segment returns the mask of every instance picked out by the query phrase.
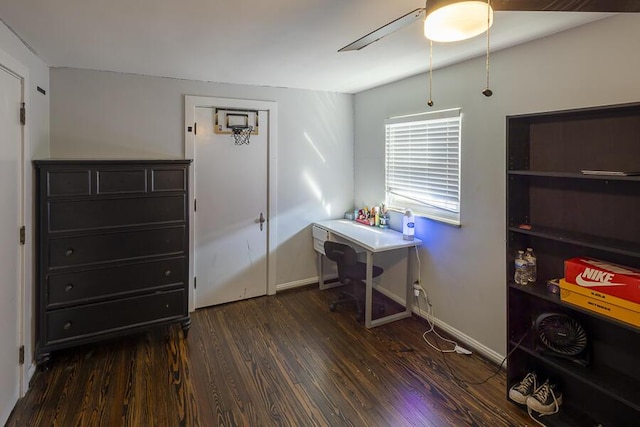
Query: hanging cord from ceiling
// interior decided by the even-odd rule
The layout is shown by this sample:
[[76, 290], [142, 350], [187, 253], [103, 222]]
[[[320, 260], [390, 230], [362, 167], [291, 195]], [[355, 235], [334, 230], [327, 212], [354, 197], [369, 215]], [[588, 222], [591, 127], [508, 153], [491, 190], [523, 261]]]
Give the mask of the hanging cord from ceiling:
[[486, 35], [487, 33], [486, 41], [487, 39], [486, 60], [486, 88], [481, 92], [484, 96], [488, 97], [492, 96], [493, 92], [489, 87], [490, 73], [490, 35], [491, 13], [491, 0], [487, 0], [487, 28]]
[[428, 78], [429, 86], [429, 98], [427, 104], [430, 108], [431, 107], [435, 104], [434, 103], [432, 99], [432, 90], [433, 68], [432, 62], [433, 52], [433, 41], [429, 40], [429, 74]]

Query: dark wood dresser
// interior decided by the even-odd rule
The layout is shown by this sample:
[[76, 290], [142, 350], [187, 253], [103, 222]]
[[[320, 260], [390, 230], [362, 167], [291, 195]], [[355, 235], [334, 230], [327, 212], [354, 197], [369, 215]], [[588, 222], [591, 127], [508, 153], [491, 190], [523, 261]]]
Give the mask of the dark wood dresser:
[[188, 169], [191, 160], [36, 160], [37, 234], [36, 331], [36, 361], [39, 365], [49, 360], [52, 351], [120, 336], [180, 321], [186, 338], [190, 324], [188, 305]]

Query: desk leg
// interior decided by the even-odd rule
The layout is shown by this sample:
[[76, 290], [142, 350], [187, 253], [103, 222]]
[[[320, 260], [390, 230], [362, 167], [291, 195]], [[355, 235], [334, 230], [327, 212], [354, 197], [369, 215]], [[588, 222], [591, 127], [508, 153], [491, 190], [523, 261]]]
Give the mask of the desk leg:
[[413, 247], [407, 247], [407, 256], [406, 287], [406, 295], [405, 310], [404, 312], [409, 318], [412, 314], [412, 305], [414, 299], [413, 288], [413, 278], [412, 274], [413, 268], [413, 262], [412, 251]]
[[406, 288], [406, 297], [405, 310], [401, 312], [376, 319], [371, 321], [372, 301], [371, 297], [372, 291], [372, 258], [371, 254], [367, 253], [367, 296], [366, 309], [365, 326], [368, 328], [374, 327], [397, 320], [410, 317], [412, 316], [413, 286], [412, 281], [412, 270], [413, 261], [411, 255], [412, 247], [408, 248], [407, 257]]
[[320, 290], [324, 290], [324, 274], [323, 257], [322, 253], [318, 252], [317, 255], [318, 280], [319, 284], [319, 288]]
[[317, 260], [318, 276], [319, 290], [326, 290], [332, 288], [338, 287], [344, 285], [338, 280], [337, 282], [331, 281], [327, 284], [324, 277], [324, 265], [325, 257], [322, 253], [318, 252], [317, 256], [318, 256]]
[[373, 287], [373, 255], [371, 251], [366, 251], [366, 296], [364, 309], [365, 319], [365, 326], [369, 328], [373, 327], [372, 323], [373, 293], [372, 295]]

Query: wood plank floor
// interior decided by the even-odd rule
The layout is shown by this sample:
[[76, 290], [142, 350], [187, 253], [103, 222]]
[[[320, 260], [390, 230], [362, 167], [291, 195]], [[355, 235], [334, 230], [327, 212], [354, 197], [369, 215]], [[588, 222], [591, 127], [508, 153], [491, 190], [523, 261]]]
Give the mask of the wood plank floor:
[[405, 319], [367, 331], [347, 308], [331, 314], [327, 305], [335, 296], [335, 290], [321, 292], [311, 287], [195, 311], [189, 338], [183, 341], [180, 327], [176, 326], [109, 342], [56, 353], [50, 371], [35, 373], [29, 393], [17, 403], [7, 426], [346, 426], [530, 426], [527, 415], [506, 400], [503, 373], [481, 385], [463, 385], [452, 379], [450, 368], [460, 377], [472, 381], [483, 380], [495, 370], [495, 366], [476, 355], [438, 354], [421, 340], [426, 323], [419, 319]]

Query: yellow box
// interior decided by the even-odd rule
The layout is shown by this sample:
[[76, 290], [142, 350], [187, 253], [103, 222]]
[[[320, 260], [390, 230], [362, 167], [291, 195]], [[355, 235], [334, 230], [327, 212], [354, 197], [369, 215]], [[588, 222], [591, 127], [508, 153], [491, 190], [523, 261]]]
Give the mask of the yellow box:
[[609, 295], [597, 292], [588, 288], [566, 282], [566, 280], [561, 279], [559, 283], [561, 290], [561, 300], [587, 309], [598, 313], [635, 326], [640, 327], [640, 304]]

